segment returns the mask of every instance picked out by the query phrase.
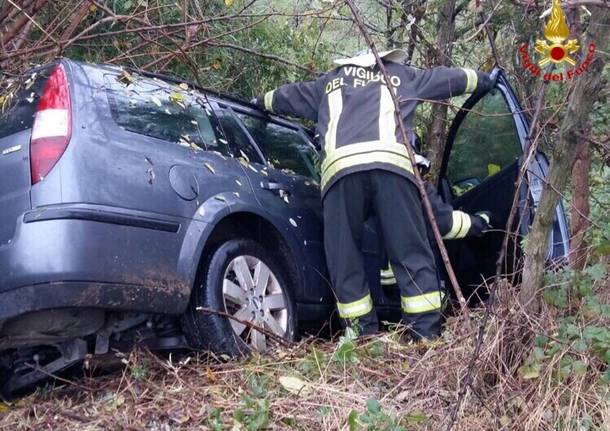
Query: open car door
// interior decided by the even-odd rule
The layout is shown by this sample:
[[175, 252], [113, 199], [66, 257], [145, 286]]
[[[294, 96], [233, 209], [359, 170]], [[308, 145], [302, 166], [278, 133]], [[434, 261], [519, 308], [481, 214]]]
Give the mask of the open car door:
[[[496, 87], [484, 95], [474, 95], [467, 100], [456, 116], [449, 133], [440, 173], [439, 192], [445, 201], [466, 212], [488, 211], [492, 212], [492, 225], [494, 229], [481, 237], [446, 242], [452, 263], [465, 294], [469, 294], [488, 277], [495, 275], [496, 264], [502, 245], [504, 233], [515, 191], [515, 185], [527, 146], [529, 123], [505, 75], [500, 69]], [[529, 167], [526, 180], [519, 191], [519, 203], [515, 227], [519, 238], [510, 240], [504, 273], [512, 273], [520, 253], [521, 239], [527, 235], [541, 194], [543, 181], [548, 172], [548, 162], [544, 154], [538, 153]], [[569, 250], [567, 220], [561, 203], [557, 206], [548, 259], [561, 259], [566, 257]]]

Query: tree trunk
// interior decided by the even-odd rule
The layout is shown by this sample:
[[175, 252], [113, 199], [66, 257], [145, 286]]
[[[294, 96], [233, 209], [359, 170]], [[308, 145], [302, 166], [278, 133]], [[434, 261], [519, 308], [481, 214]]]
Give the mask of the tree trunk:
[[576, 270], [582, 270], [587, 260], [588, 252], [588, 248], [585, 239], [585, 235], [589, 227], [589, 183], [588, 178], [591, 162], [589, 148], [589, 142], [585, 139], [581, 137], [578, 141], [576, 152], [576, 157], [572, 166], [572, 195], [571, 218], [571, 245], [570, 264]]
[[[436, 103], [432, 105], [430, 122], [427, 133], [426, 140], [427, 155], [432, 164], [431, 172], [433, 176], [432, 181], [436, 181], [445, 145], [447, 134], [447, 118], [448, 108], [447, 104]], [[438, 13], [437, 26], [439, 32], [437, 38], [436, 49], [432, 52], [431, 59], [429, 66], [449, 66], [451, 63], [451, 56], [454, 36], [455, 22], [455, 0], [448, 0]]]
[[568, 98], [567, 107], [559, 133], [559, 141], [553, 151], [548, 178], [543, 190], [531, 230], [525, 245], [525, 257], [520, 298], [521, 305], [535, 313], [539, 308], [540, 292], [542, 287], [545, 262], [548, 248], [549, 236], [554, 218], [556, 206], [560, 197], [557, 191], [562, 192], [565, 188], [568, 177], [567, 173], [572, 165], [576, 152], [579, 135], [587, 122], [600, 89], [601, 75], [605, 57], [602, 53], [607, 51], [610, 34], [603, 25], [610, 19], [610, 9], [600, 8], [593, 11], [586, 38], [581, 45], [585, 55], [589, 44], [593, 42], [597, 45], [597, 52], [587, 71], [575, 80]]

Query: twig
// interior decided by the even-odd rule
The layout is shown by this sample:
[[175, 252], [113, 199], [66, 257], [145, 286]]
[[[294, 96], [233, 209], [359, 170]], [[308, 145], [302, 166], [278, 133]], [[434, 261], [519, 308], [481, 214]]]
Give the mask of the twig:
[[206, 313], [213, 314], [227, 318], [235, 321], [241, 324], [264, 334], [268, 336], [281, 344], [285, 347], [291, 347], [295, 344], [289, 340], [270, 331], [264, 328], [254, 324], [248, 321], [237, 318], [229, 313], [214, 309], [205, 307], [196, 307], [197, 311]]

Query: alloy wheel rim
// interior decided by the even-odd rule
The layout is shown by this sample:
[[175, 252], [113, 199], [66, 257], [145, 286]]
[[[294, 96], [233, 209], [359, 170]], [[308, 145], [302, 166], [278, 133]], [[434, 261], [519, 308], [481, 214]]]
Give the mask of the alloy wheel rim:
[[234, 258], [228, 265], [223, 278], [223, 295], [225, 310], [236, 319], [229, 319], [233, 332], [243, 340], [250, 348], [263, 353], [267, 348], [267, 335], [240, 322], [247, 322], [263, 328], [281, 337], [285, 336], [288, 328], [288, 311], [285, 293], [277, 278], [270, 269], [262, 260], [250, 255], [244, 255]]

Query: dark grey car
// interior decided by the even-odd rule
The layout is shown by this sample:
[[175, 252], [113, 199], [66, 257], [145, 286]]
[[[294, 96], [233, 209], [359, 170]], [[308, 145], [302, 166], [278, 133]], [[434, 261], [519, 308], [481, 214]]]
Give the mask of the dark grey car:
[[[6, 371], [3, 388], [9, 392], [80, 361], [87, 353], [104, 354], [110, 349], [144, 341], [152, 348], [192, 347], [230, 354], [266, 349], [270, 333], [293, 339], [301, 328], [323, 326], [335, 308], [324, 260], [317, 150], [300, 125], [261, 112], [248, 104], [165, 77], [135, 75], [117, 67], [61, 60], [29, 72], [6, 89], [0, 126], [0, 367]], [[465, 110], [457, 116], [445, 153], [440, 190], [445, 199], [469, 211], [491, 210], [499, 227], [506, 222], [528, 125], [507, 82], [501, 74], [497, 88], [479, 100], [470, 99], [464, 107], [508, 115], [470, 118]], [[475, 285], [492, 273], [501, 243], [501, 233], [452, 243], [452, 257], [463, 285]], [[363, 240], [373, 297], [382, 318], [393, 319], [399, 315], [398, 289], [379, 285], [379, 243], [373, 225], [368, 225]], [[526, 235], [548, 164], [541, 153], [532, 167], [531, 188], [521, 188], [520, 233]], [[567, 230], [564, 212], [559, 206], [550, 258], [559, 258], [567, 254]], [[484, 146], [486, 157], [473, 156]], [[252, 329], [251, 324], [266, 328], [264, 333]]]

